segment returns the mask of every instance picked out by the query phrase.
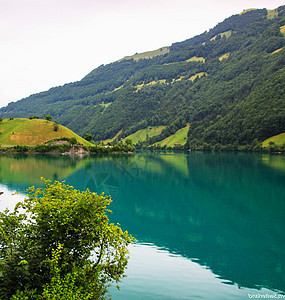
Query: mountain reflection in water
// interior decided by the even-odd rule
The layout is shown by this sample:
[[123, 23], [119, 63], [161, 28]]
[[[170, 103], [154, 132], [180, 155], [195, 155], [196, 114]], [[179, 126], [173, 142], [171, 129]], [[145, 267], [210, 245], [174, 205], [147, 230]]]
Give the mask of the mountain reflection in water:
[[[133, 155], [100, 155], [86, 158], [80, 161], [67, 163], [66, 158], [51, 159], [48, 173], [29, 164], [30, 157], [26, 157], [22, 165], [34, 168], [33, 172], [47, 178], [54, 179], [53, 173], [60, 174], [59, 179], [65, 179], [66, 183], [82, 190], [89, 189], [100, 194], [103, 192], [113, 197], [111, 221], [120, 223], [123, 229], [128, 231], [142, 243], [153, 244], [172, 253], [189, 259], [209, 269], [226, 283], [236, 284], [240, 287], [260, 289], [261, 288], [285, 292], [285, 236], [284, 232], [285, 218], [284, 157], [272, 157], [264, 155], [206, 154], [148, 154], [142, 153]], [[8, 163], [6, 157], [0, 157], [1, 166], [0, 173], [1, 183], [18, 189], [31, 184], [18, 174], [16, 183], [10, 178], [5, 180], [5, 173], [16, 172], [12, 158]], [[18, 164], [17, 168], [24, 174], [23, 170]], [[42, 158], [36, 159], [43, 164]], [[53, 166], [55, 172], [50, 172]], [[34, 185], [40, 185], [37, 180]]]

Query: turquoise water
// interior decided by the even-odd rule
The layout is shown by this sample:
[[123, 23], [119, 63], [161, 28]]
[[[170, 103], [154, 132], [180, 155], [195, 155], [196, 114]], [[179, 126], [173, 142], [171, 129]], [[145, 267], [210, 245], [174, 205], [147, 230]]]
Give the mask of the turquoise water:
[[128, 231], [138, 240], [130, 248], [130, 258], [126, 277], [120, 284], [121, 290], [111, 289], [112, 299], [248, 299], [256, 295], [281, 297], [285, 292], [285, 161], [283, 156], [254, 155], [246, 154], [175, 154], [141, 153], [133, 155], [101, 155], [80, 159], [58, 156], [32, 156], [0, 157], [0, 190], [5, 192], [0, 197], [0, 209], [14, 204], [18, 198], [9, 201], [12, 191], [21, 190], [31, 185], [40, 185], [40, 177], [63, 180], [79, 189], [89, 189], [98, 193], [111, 194], [113, 199], [111, 221], [120, 223], [123, 229]]

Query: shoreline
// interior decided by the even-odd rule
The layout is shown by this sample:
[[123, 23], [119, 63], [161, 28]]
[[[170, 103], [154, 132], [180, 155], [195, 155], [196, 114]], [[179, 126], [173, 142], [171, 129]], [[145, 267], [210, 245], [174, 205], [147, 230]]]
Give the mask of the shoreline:
[[104, 147], [100, 146], [88, 147], [80, 147], [76, 148], [72, 146], [67, 152], [65, 148], [63, 151], [53, 149], [45, 151], [46, 150], [40, 151], [33, 151], [33, 148], [36, 148], [38, 146], [29, 146], [23, 145], [11, 146], [13, 145], [3, 146], [3, 144], [0, 148], [0, 155], [18, 154], [33, 155], [42, 155], [40, 154], [71, 156], [86, 156], [92, 154], [103, 154], [114, 153], [123, 154], [121, 153], [128, 154], [132, 154], [136, 150], [133, 146], [132, 148], [128, 147], [124, 149], [117, 149], [119, 148], [114, 146], [112, 147]]

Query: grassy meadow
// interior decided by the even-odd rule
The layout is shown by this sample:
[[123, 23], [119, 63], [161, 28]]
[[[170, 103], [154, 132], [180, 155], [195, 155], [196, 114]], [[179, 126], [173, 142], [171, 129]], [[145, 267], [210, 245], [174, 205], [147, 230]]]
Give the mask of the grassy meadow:
[[285, 133], [280, 133], [282, 134], [276, 135], [265, 140], [262, 144], [263, 147], [267, 147], [269, 146], [269, 142], [273, 142], [277, 145], [280, 145], [285, 144]]
[[137, 53], [131, 56], [127, 56], [120, 60], [118, 61], [121, 61], [127, 59], [134, 59], [136, 61], [142, 59], [150, 59], [156, 56], [163, 55], [170, 52], [170, 48], [168, 47], [164, 47], [157, 49], [158, 50], [149, 51], [142, 53]]
[[131, 139], [133, 144], [135, 144], [139, 142], [140, 141], [145, 141], [147, 136], [152, 137], [161, 133], [161, 131], [167, 126], [150, 126], [146, 128], [138, 131], [132, 134], [125, 138], [126, 139]]
[[155, 81], [148, 82], [150, 83], [144, 84], [145, 83], [135, 86], [137, 88], [136, 91], [136, 92], [142, 89], [143, 87], [148, 86], [154, 85], [156, 84], [160, 84], [158, 83], [162, 84], [166, 84], [166, 79], [163, 79]]
[[211, 37], [211, 41], [216, 40], [216, 39], [219, 35], [222, 39], [224, 37], [229, 38], [231, 36], [232, 32], [231, 30], [224, 32], [217, 35], [212, 38]]
[[223, 61], [221, 60], [226, 59], [230, 56], [230, 53], [225, 53], [225, 54], [219, 57], [219, 61]]
[[200, 78], [204, 75], [206, 75], [207, 77], [208, 74], [204, 72], [199, 72], [201, 73], [198, 73], [190, 77], [188, 80], [193, 81], [198, 77], [199, 78]]
[[285, 25], [284, 25], [280, 27], [281, 34], [282, 33], [285, 37]]
[[199, 62], [200, 61], [205, 63], [205, 58], [203, 57], [199, 57], [193, 56], [195, 57], [191, 57], [191, 58], [185, 61], [190, 62]]
[[161, 141], [155, 144], [157, 145], [164, 146], [164, 145], [173, 147], [175, 144], [179, 144], [183, 145], [186, 143], [187, 139], [187, 134], [190, 126], [188, 123], [185, 127], [179, 130], [174, 134]]
[[274, 10], [267, 10], [267, 19], [273, 19], [278, 17], [278, 10], [276, 9], [272, 9]]
[[5, 145], [9, 145], [13, 146], [18, 145], [33, 145], [42, 144], [52, 139], [64, 137], [68, 138], [75, 137], [78, 142], [84, 145], [90, 145], [90, 143], [67, 128], [61, 125], [58, 126], [58, 130], [54, 132], [54, 124], [53, 122], [40, 119], [32, 119], [18, 118], [13, 120], [5, 119], [0, 123], [0, 143], [5, 146]]

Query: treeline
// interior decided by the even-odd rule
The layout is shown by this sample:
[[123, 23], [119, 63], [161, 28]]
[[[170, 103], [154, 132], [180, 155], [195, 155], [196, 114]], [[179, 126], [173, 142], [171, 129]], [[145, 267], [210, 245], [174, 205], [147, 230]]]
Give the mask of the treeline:
[[33, 147], [31, 146], [21, 145], [17, 145], [13, 147], [10, 148], [2, 147], [1, 148], [2, 151], [10, 152], [27, 153], [27, 152], [32, 153], [36, 152], [37, 153], [42, 153], [55, 152], [64, 153], [70, 151], [71, 147], [71, 145], [70, 144], [54, 145], [47, 145], [41, 144]]
[[163, 145], [164, 146], [158, 145], [150, 145], [148, 146], [139, 142], [136, 146], [136, 150], [143, 150], [166, 151], [178, 151], [191, 152], [196, 151], [211, 152], [242, 152], [265, 153], [279, 153], [277, 154], [285, 153], [285, 144], [280, 145], [276, 145], [274, 142], [270, 142], [268, 147], [262, 147], [262, 143], [258, 142], [255, 142], [249, 145], [245, 145], [241, 146], [236, 143], [232, 144], [223, 145], [219, 144], [212, 145], [207, 143], [203, 143], [202, 145], [198, 145], [194, 143], [182, 145], [169, 146]]
[[100, 153], [104, 154], [118, 152], [128, 153], [129, 152], [133, 152], [137, 149], [132, 145], [130, 145], [123, 143], [115, 143], [117, 144], [108, 146], [110, 145], [104, 146], [100, 145], [96, 145], [88, 147], [83, 147], [85, 150], [91, 153]]
[[[88, 153], [95, 154], [121, 153], [128, 153], [133, 152], [137, 149], [130, 143], [128, 142], [122, 143], [124, 142], [109, 143], [105, 145], [104, 143], [100, 144], [95, 144], [91, 146], [86, 146], [79, 144], [75, 142], [59, 144], [52, 144], [52, 143], [36, 145], [36, 146], [17, 145], [13, 147], [0, 147], [0, 152], [17, 153], [69, 153], [72, 149], [74, 153], [82, 149]], [[57, 140], [62, 140], [64, 139], [54, 139]], [[72, 140], [67, 138], [65, 140]]]

